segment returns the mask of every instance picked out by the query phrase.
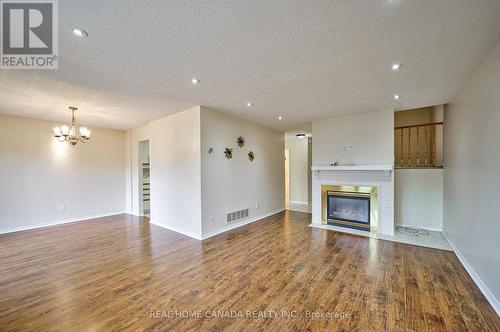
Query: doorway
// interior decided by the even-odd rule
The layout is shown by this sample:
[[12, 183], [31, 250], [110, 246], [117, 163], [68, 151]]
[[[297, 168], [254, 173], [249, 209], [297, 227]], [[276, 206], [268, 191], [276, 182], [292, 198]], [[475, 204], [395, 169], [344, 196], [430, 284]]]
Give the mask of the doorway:
[[311, 193], [312, 175], [311, 171], [312, 155], [312, 150], [311, 146], [312, 142], [311, 134], [300, 132], [290, 132], [285, 134], [285, 208], [288, 210], [311, 213]]
[[285, 207], [288, 211], [289, 207], [289, 170], [290, 166], [289, 161], [289, 156], [290, 152], [289, 149], [285, 149]]
[[139, 170], [139, 209], [140, 215], [150, 218], [150, 183], [151, 178], [150, 175], [150, 151], [149, 140], [139, 142], [138, 154]]

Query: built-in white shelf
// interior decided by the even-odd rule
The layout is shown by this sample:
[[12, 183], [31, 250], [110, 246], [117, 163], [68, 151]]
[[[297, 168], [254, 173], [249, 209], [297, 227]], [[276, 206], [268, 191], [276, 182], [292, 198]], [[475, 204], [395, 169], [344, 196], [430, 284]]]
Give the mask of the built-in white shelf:
[[316, 165], [311, 167], [312, 171], [317, 174], [321, 171], [378, 171], [389, 172], [393, 170], [393, 165], [360, 165], [344, 166], [340, 166]]

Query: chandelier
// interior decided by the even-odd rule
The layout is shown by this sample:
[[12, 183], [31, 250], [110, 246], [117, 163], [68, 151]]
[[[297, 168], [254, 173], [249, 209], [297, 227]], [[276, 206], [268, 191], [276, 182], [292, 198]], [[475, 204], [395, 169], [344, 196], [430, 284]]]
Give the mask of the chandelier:
[[58, 126], [53, 128], [53, 133], [55, 138], [62, 142], [66, 141], [73, 146], [80, 142], [84, 143], [90, 140], [90, 136], [91, 132], [88, 128], [84, 127], [79, 127], [79, 130], [77, 130], [76, 121], [74, 114], [74, 112], [79, 108], [71, 106], [69, 108], [71, 111], [71, 126], [65, 125]]

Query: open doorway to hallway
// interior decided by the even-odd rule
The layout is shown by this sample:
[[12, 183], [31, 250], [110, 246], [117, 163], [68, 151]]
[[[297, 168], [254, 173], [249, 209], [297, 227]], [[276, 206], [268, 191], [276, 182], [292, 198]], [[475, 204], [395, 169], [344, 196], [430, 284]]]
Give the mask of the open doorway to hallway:
[[140, 141], [138, 150], [139, 156], [138, 160], [139, 162], [139, 200], [139, 208], [140, 214], [149, 218], [150, 216], [150, 198], [151, 200], [150, 191], [150, 152], [149, 139], [144, 141]]
[[284, 158], [285, 156], [285, 208], [289, 210], [289, 201], [290, 185], [290, 181], [289, 177], [290, 171], [290, 151], [289, 149], [285, 149]]
[[305, 130], [299, 130], [285, 133], [285, 205], [287, 210], [306, 212], [311, 213], [311, 174], [312, 156], [312, 137], [310, 128]]

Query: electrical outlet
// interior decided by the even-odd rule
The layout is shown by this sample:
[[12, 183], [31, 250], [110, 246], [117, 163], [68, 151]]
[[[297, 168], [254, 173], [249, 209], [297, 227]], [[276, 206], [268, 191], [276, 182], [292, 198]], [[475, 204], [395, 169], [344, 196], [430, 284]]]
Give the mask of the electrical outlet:
[[255, 204], [255, 208], [258, 209], [259, 209], [259, 204], [257, 201]]
[[264, 200], [264, 203], [267, 207], [268, 203], [268, 200], [266, 200], [268, 199]]
[[59, 212], [61, 212], [65, 211], [66, 208], [64, 204], [60, 204], [58, 208]]

